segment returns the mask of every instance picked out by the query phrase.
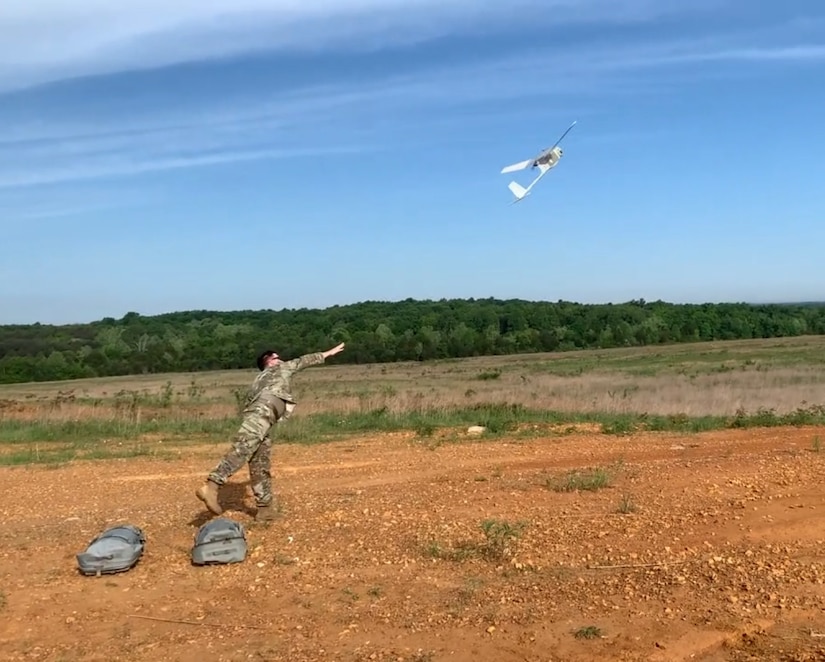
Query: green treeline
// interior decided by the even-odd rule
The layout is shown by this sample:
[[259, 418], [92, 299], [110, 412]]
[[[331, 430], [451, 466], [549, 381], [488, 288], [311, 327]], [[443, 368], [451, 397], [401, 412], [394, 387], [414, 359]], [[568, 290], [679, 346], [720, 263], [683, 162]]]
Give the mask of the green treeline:
[[514, 353], [637, 346], [670, 343], [825, 334], [825, 304], [750, 305], [746, 304], [674, 304], [641, 300], [618, 304], [587, 304], [487, 299], [424, 301], [406, 300], [397, 302], [366, 302], [320, 309], [218, 312], [193, 311], [151, 316], [129, 313], [119, 320], [108, 318], [92, 323], [72, 325], [0, 325], [0, 382], [8, 383], [147, 373], [250, 368], [258, 351], [270, 346], [289, 358], [346, 341], [349, 349], [332, 361], [343, 363], [387, 362]]

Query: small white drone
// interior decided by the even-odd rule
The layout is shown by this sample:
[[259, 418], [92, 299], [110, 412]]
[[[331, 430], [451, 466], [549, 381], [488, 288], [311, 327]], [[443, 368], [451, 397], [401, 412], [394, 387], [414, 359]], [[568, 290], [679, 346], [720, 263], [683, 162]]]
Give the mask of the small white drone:
[[539, 174], [526, 188], [514, 181], [509, 182], [508, 187], [516, 198], [512, 204], [519, 202], [527, 196], [538, 181], [550, 170], [557, 165], [563, 155], [563, 151], [559, 144], [576, 123], [575, 120], [556, 142], [553, 146], [545, 149], [536, 157], [517, 163], [508, 166], [502, 169], [501, 174], [513, 172], [525, 169], [530, 166], [532, 169], [539, 168]]

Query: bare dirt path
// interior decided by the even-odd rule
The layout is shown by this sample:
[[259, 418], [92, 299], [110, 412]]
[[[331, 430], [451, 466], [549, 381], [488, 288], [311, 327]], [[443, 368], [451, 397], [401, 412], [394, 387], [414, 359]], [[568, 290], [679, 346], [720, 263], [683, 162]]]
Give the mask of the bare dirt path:
[[[189, 564], [194, 533], [207, 517], [192, 493], [224, 447], [186, 448], [176, 460], [133, 459], [75, 463], [61, 468], [5, 468], [0, 471], [0, 617], [0, 660], [139, 660], [143, 661], [340, 660], [654, 661], [825, 660], [825, 606], [825, 451], [814, 452], [814, 439], [825, 439], [825, 429], [796, 428], [718, 432], [685, 436], [657, 434], [616, 437], [587, 433], [544, 439], [428, 443], [400, 434], [311, 446], [276, 446], [273, 477], [284, 509], [281, 519], [267, 526], [255, 525], [245, 469], [236, 476], [222, 497], [228, 514], [248, 527], [249, 555], [243, 564], [204, 568]], [[126, 574], [99, 578], [80, 577], [73, 558], [99, 530], [122, 521], [137, 524], [148, 534], [147, 551], [138, 565]], [[606, 468], [611, 484], [597, 491], [557, 492], [547, 486], [572, 468]], [[486, 538], [480, 524], [488, 518], [524, 526], [519, 535], [498, 548]]]

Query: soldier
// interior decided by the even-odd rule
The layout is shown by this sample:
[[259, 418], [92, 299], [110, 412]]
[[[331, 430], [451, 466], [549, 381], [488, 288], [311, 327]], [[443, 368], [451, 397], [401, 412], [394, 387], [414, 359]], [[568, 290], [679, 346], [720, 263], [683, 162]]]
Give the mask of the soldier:
[[223, 513], [218, 501], [218, 489], [247, 462], [250, 476], [250, 482], [257, 506], [256, 520], [263, 521], [273, 519], [270, 464], [271, 445], [270, 430], [275, 423], [286, 419], [296, 405], [292, 392], [291, 380], [294, 373], [314, 365], [322, 364], [325, 359], [344, 350], [344, 342], [335, 347], [323, 352], [311, 353], [289, 361], [282, 361], [274, 350], [266, 350], [257, 357], [257, 364], [260, 374], [256, 376], [246, 398], [241, 425], [235, 435], [230, 449], [208, 476], [206, 482], [196, 492], [197, 497], [204, 502], [210, 511], [217, 515]]

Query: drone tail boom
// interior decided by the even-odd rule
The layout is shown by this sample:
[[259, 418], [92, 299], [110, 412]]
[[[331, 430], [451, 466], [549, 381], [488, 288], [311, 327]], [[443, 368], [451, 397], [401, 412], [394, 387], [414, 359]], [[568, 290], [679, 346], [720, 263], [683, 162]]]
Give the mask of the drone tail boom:
[[514, 181], [511, 181], [508, 185], [508, 187], [515, 197], [514, 203], [518, 202], [527, 196], [536, 184], [551, 168], [551, 166], [544, 164], [539, 164], [540, 173], [526, 188]]
[[533, 159], [529, 159], [524, 161], [514, 164], [508, 166], [502, 169], [501, 174], [503, 174], [517, 171], [522, 170], [528, 167], [533, 163]]

